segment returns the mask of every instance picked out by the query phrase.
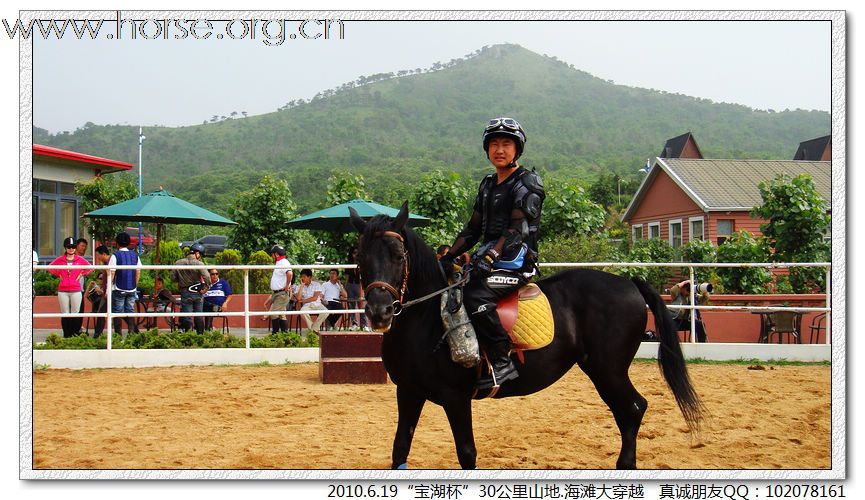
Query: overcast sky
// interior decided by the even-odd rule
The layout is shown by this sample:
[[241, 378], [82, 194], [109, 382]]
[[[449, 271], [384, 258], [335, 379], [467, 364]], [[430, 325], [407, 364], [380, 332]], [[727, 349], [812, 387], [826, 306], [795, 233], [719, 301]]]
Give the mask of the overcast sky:
[[[345, 21], [345, 39], [288, 40], [277, 46], [267, 45], [258, 25], [255, 40], [216, 39], [225, 27], [216, 24], [209, 40], [130, 39], [130, 29], [122, 40], [37, 40], [34, 44], [34, 125], [53, 131], [72, 130], [89, 121], [99, 124], [162, 125], [197, 125], [215, 115], [228, 115], [233, 111], [257, 114], [271, 112], [292, 99], [309, 98], [321, 90], [335, 87], [363, 75], [417, 68], [463, 56], [485, 45], [510, 42], [539, 53], [554, 56], [596, 76], [620, 84], [669, 91], [764, 109], [830, 109], [830, 22], [780, 21], [747, 22], [697, 21], [471, 21], [465, 22]], [[310, 36], [323, 30], [312, 23], [305, 28]], [[155, 24], [148, 24], [144, 33], [149, 36], [157, 35]], [[244, 30], [238, 22], [232, 32], [238, 38]], [[114, 24], [105, 23], [102, 33], [114, 32]], [[279, 28], [272, 24], [268, 32], [275, 39]], [[296, 22], [289, 28], [296, 33]], [[173, 28], [170, 34], [183, 33]]]

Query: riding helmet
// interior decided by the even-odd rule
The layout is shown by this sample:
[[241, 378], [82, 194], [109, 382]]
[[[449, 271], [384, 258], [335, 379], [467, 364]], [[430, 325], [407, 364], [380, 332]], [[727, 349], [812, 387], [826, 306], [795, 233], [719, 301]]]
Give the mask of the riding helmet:
[[274, 244], [270, 249], [269, 253], [272, 254], [276, 254], [280, 256], [285, 256], [286, 252], [284, 247], [278, 244]]
[[483, 135], [483, 148], [486, 154], [489, 155], [489, 142], [494, 137], [508, 137], [515, 141], [517, 151], [514, 162], [522, 155], [527, 138], [525, 132], [520, 124], [512, 118], [504, 117], [499, 117], [490, 120], [486, 126]]
[[204, 246], [199, 243], [195, 243], [189, 247], [189, 252], [187, 253], [191, 254], [197, 252], [204, 254]]

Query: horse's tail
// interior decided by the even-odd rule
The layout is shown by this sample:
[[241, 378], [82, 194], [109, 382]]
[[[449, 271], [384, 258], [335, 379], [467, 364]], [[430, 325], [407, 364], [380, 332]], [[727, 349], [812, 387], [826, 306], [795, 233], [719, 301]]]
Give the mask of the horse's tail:
[[698, 430], [703, 411], [702, 404], [691, 383], [673, 319], [663, 300], [657, 292], [643, 280], [636, 277], [632, 279], [654, 315], [655, 322], [660, 338], [658, 357], [658, 363], [666, 381], [672, 392], [691, 432]]

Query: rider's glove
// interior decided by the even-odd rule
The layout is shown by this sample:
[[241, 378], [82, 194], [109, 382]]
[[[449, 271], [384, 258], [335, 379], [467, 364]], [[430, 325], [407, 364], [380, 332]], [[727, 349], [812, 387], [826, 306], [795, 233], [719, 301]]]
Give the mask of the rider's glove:
[[493, 270], [492, 265], [494, 261], [493, 257], [488, 253], [483, 254], [485, 255], [476, 255], [472, 262], [472, 266], [478, 276], [483, 277], [487, 277], [491, 275]]
[[449, 252], [439, 259], [439, 263], [441, 266], [447, 279], [450, 280], [450, 279], [454, 272], [454, 257]]

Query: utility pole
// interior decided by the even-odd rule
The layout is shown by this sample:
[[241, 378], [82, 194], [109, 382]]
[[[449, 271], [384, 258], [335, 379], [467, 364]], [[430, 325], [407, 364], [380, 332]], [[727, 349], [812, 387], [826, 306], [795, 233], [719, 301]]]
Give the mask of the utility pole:
[[[145, 137], [143, 134], [143, 128], [139, 126], [139, 134], [138, 139], [139, 139], [138, 180], [138, 197], [142, 198], [142, 154], [143, 144]], [[138, 223], [138, 253], [141, 254], [143, 249], [143, 226], [141, 222]]]

